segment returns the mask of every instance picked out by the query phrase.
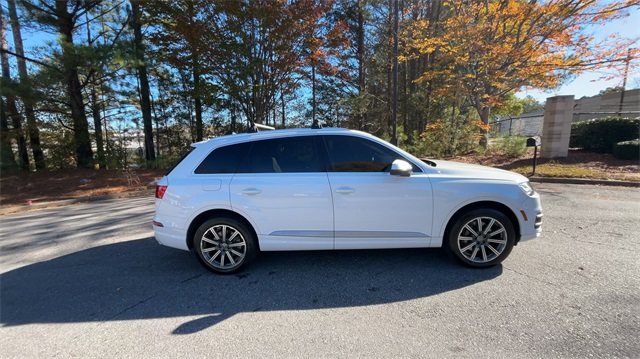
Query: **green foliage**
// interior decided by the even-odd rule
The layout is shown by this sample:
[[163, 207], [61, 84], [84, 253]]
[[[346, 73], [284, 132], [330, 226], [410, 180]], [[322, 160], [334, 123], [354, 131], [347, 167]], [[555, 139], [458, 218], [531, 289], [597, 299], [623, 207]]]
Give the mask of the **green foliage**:
[[149, 161], [145, 164], [143, 163], [145, 168], [166, 169], [170, 169], [177, 164], [182, 157], [181, 153], [174, 153], [170, 155], [162, 154], [156, 156], [156, 161]]
[[589, 151], [600, 153], [612, 153], [615, 144], [624, 141], [635, 139], [639, 137], [640, 119], [636, 119], [615, 117], [606, 117], [572, 124], [570, 146], [574, 148], [582, 148]]
[[447, 121], [439, 120], [427, 125], [424, 132], [419, 135], [419, 140], [413, 150], [417, 156], [430, 156], [435, 157], [457, 155], [473, 152], [477, 147], [480, 134], [480, 130], [483, 126], [482, 122], [478, 120], [472, 120], [462, 116], [457, 116]]
[[40, 132], [40, 136], [43, 142], [42, 150], [47, 154], [47, 164], [52, 169], [63, 169], [74, 168], [76, 165], [75, 159], [73, 134], [70, 130], [56, 131], [45, 130]]
[[626, 160], [640, 160], [640, 139], [636, 139], [634, 140], [626, 141], [618, 143], [613, 147], [613, 154], [616, 158]]
[[616, 86], [614, 87], [608, 87], [605, 89], [600, 91], [598, 95], [605, 95], [613, 93], [616, 93], [624, 91], [624, 87], [622, 86]]
[[490, 116], [493, 119], [509, 116], [516, 117], [523, 113], [524, 105], [525, 101], [518, 98], [511, 92], [506, 95], [491, 109]]
[[509, 157], [519, 157], [525, 154], [526, 150], [526, 142], [527, 138], [522, 136], [507, 136], [496, 140], [495, 144], [491, 146], [492, 153], [493, 152], [499, 153]]

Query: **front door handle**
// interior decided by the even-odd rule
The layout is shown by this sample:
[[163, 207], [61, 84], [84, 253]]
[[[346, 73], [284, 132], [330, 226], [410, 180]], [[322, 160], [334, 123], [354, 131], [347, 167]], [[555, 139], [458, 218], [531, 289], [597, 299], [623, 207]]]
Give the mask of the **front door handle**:
[[336, 189], [336, 193], [343, 194], [350, 194], [355, 192], [355, 189], [347, 187], [341, 187]]
[[242, 190], [242, 193], [246, 195], [256, 195], [261, 193], [261, 190], [260, 190], [256, 188], [250, 188]]

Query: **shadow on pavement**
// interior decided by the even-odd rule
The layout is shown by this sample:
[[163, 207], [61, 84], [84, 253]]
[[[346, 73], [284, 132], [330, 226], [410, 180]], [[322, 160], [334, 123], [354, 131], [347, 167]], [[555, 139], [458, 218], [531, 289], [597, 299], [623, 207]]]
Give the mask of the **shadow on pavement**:
[[40, 323], [64, 323], [197, 316], [201, 318], [185, 322], [174, 330], [173, 334], [191, 334], [210, 327], [238, 313], [265, 311], [307, 310], [374, 305], [427, 297], [468, 286], [497, 277], [502, 274], [502, 266], [481, 270], [463, 268], [455, 263], [441, 251], [423, 249], [303, 252], [278, 252], [264, 253], [243, 273], [227, 276], [214, 275], [202, 268], [190, 253], [163, 247], [157, 244], [152, 237], [91, 248], [57, 258], [13, 270], [0, 276], [0, 322], [4, 327]]

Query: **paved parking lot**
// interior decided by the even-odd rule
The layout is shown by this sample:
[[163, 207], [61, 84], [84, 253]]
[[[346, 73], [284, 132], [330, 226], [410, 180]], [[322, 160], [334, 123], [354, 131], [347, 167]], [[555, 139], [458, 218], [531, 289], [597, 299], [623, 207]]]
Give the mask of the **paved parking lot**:
[[0, 217], [0, 357], [256, 357], [307, 357], [312, 358], [369, 357], [637, 357], [640, 352], [640, 279], [640, 190], [633, 188], [539, 184], [545, 211], [544, 236], [518, 245], [503, 265], [482, 271], [460, 267], [439, 250], [406, 250], [267, 253], [240, 275], [220, 276], [205, 271], [189, 253], [158, 246], [153, 238], [150, 226], [154, 200], [141, 198], [77, 205]]

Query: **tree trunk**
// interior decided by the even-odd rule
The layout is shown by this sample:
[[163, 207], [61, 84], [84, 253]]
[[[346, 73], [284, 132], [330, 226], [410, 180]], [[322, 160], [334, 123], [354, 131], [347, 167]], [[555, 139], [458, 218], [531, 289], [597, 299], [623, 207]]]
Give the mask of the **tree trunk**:
[[4, 101], [0, 98], [0, 173], [3, 174], [7, 172], [12, 173], [18, 169], [18, 164], [17, 164], [12, 150], [11, 143], [11, 139], [10, 132], [8, 126], [8, 120], [5, 111], [5, 106]]
[[197, 54], [193, 54], [193, 70], [194, 92], [195, 111], [196, 121], [196, 141], [202, 141], [204, 129], [202, 115], [202, 102], [201, 97], [200, 82], [199, 59]]
[[[102, 129], [102, 123], [100, 103], [98, 99], [98, 93], [97, 89], [98, 83], [98, 75], [94, 72], [91, 76], [91, 81], [90, 106], [93, 119], [96, 143], [97, 157], [97, 162], [100, 169], [106, 168], [106, 163], [104, 149], [104, 143]], [[91, 36], [91, 28], [89, 24], [89, 14], [85, 14], [87, 22], [87, 40], [89, 47], [92, 47], [93, 43]]]
[[[18, 111], [14, 94], [10, 93], [5, 94], [6, 104], [5, 116], [8, 116], [11, 120], [15, 137], [18, 147], [18, 156], [20, 168], [25, 170], [29, 170], [29, 160], [26, 143], [22, 128], [22, 119]], [[1, 62], [1, 66], [2, 82], [9, 84], [11, 82], [10, 71], [10, 65], [8, 59], [8, 55], [2, 51], [0, 60]], [[2, 13], [0, 13], [0, 38], [2, 49], [8, 49], [6, 35]]]
[[[98, 94], [95, 82], [91, 86], [91, 105], [92, 115], [94, 123], [95, 133], [97, 152], [97, 160], [100, 168], [102, 169], [106, 168], [106, 162], [104, 148], [104, 143], [102, 129], [102, 120], [100, 112], [101, 112], [100, 104], [98, 100]], [[94, 82], [96, 79], [95, 74], [94, 77]]]
[[[358, 0], [358, 17], [357, 40], [357, 52], [358, 74], [358, 95], [363, 96], [366, 92], [366, 82], [365, 59], [365, 48], [364, 39], [365, 35], [364, 22], [364, 0]], [[358, 114], [358, 126], [360, 130], [364, 130], [364, 128], [367, 118], [366, 112]]]
[[[487, 126], [489, 122], [490, 108], [489, 106], [484, 105], [479, 109], [479, 113], [482, 123]], [[479, 142], [479, 145], [486, 149], [488, 145], [488, 131], [482, 127], [481, 132], [482, 136]]]
[[91, 146], [91, 139], [89, 133], [89, 128], [84, 106], [82, 91], [82, 86], [80, 82], [77, 67], [77, 56], [75, 52], [73, 41], [74, 19], [68, 11], [66, 2], [62, 1], [56, 1], [56, 13], [58, 24], [58, 31], [61, 38], [62, 57], [62, 61], [64, 68], [64, 81], [69, 98], [74, 131], [74, 136], [77, 165], [78, 168], [93, 168], [93, 152]]
[[[20, 97], [24, 106], [24, 110], [27, 122], [27, 128], [32, 152], [34, 159], [36, 169], [46, 169], [46, 164], [40, 141], [39, 130], [34, 110], [34, 103], [29, 95], [21, 95]], [[18, 55], [17, 60], [19, 77], [23, 88], [31, 89], [30, 79], [28, 75], [24, 53], [23, 43], [20, 24], [17, 15], [15, 0], [8, 0], [8, 10], [13, 35], [15, 50]]]
[[156, 157], [155, 154], [153, 134], [153, 126], [151, 113], [150, 94], [150, 88], [147, 74], [147, 70], [144, 58], [144, 49], [142, 43], [141, 21], [140, 16], [140, 10], [138, 1], [131, 0], [132, 12], [132, 22], [134, 33], [134, 42], [136, 54], [136, 58], [138, 63], [137, 67], [140, 83], [140, 102], [143, 120], [144, 135], [145, 159], [148, 161], [155, 161]]

